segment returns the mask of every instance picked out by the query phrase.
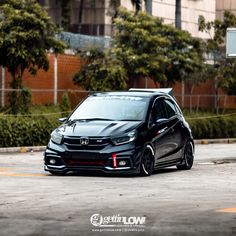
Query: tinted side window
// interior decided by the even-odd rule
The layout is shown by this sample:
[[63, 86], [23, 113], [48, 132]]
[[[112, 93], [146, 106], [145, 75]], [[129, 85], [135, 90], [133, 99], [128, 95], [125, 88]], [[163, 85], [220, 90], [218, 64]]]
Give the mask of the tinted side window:
[[158, 99], [155, 104], [156, 120], [161, 119], [167, 118], [167, 116], [165, 111], [164, 102], [163, 104], [163, 99]]
[[169, 100], [165, 100], [165, 104], [167, 112], [168, 118], [175, 116], [178, 112], [178, 110], [174, 104], [170, 101]]
[[161, 98], [156, 100], [151, 111], [149, 122], [151, 125], [155, 123], [158, 119], [163, 119], [167, 118], [166, 111], [165, 113], [165, 108], [164, 104], [163, 99], [162, 100]]

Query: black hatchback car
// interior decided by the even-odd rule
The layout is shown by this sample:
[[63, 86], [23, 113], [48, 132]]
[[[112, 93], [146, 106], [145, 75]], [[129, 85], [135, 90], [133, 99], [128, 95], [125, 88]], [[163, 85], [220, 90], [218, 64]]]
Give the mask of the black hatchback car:
[[194, 144], [191, 130], [174, 98], [171, 94], [171, 89], [131, 89], [130, 91], [120, 92], [113, 92], [95, 93], [87, 97], [83, 102], [78, 105], [68, 118], [63, 118], [59, 120], [64, 123], [53, 131], [44, 156], [45, 170], [53, 174], [64, 174], [69, 171], [92, 170], [99, 170], [109, 173], [139, 173], [142, 175], [151, 175], [155, 169], [171, 166], [177, 166], [178, 169], [187, 170], [192, 167], [194, 158]]

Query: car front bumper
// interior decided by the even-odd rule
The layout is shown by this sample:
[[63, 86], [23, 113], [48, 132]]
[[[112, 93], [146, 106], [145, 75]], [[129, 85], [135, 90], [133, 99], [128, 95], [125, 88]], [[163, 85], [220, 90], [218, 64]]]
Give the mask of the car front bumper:
[[44, 154], [44, 170], [56, 173], [64, 173], [70, 171], [101, 171], [107, 173], [138, 173], [140, 164], [140, 151], [134, 148], [134, 144], [127, 144], [119, 146], [113, 146], [107, 147], [102, 150], [98, 151], [86, 150], [74, 150], [72, 151], [67, 149], [62, 145], [56, 145], [50, 141], [48, 146]]

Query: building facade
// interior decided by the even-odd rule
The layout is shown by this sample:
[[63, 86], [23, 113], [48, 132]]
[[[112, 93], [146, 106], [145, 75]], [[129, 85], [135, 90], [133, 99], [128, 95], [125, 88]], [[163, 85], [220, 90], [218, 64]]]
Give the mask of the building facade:
[[[206, 21], [211, 21], [215, 20], [216, 14], [215, 5], [216, 7], [216, 1], [214, 0], [182, 0], [181, 3], [181, 15], [182, 29], [185, 30], [189, 31], [192, 35], [192, 36], [202, 38], [209, 38], [209, 35], [198, 31], [198, 18], [201, 14], [205, 17]], [[160, 17], [164, 20], [165, 23], [174, 25], [175, 23], [176, 11], [175, 13], [176, 5], [176, 0], [152, 0], [152, 15]]]
[[[108, 0], [84, 0], [81, 5], [81, 0], [72, 0], [68, 1], [69, 7], [70, 21], [69, 28], [65, 31], [69, 31], [75, 33], [79, 33], [87, 35], [99, 36], [110, 35], [111, 33], [111, 22], [106, 21], [108, 10], [110, 4], [107, 4]], [[55, 23], [62, 28], [62, 19], [63, 11], [61, 7], [61, 2], [64, 0], [37, 0], [40, 5], [47, 7], [48, 12], [54, 23]], [[66, 2], [66, 0], [63, 1]]]
[[[109, 36], [112, 32], [112, 17], [114, 14], [114, 1], [116, 6], [119, 5], [124, 7], [130, 10], [134, 10], [130, 0], [84, 0], [81, 6], [81, 0], [71, 0], [71, 14], [69, 31], [88, 35], [99, 36]], [[198, 19], [199, 15], [203, 15], [207, 21], [211, 21], [215, 19], [216, 15], [216, 0], [181, 0], [181, 13], [182, 29], [190, 32], [194, 37], [207, 38], [210, 36], [198, 31]], [[174, 25], [176, 14], [175, 12], [176, 0], [146, 0], [146, 11], [155, 16], [162, 18], [165, 23]], [[61, 10], [61, 0], [37, 0], [42, 5], [48, 7], [49, 14], [55, 23], [59, 26], [61, 26], [62, 11]], [[231, 0], [222, 0], [221, 2], [227, 2]], [[144, 5], [142, 9], [145, 9]], [[82, 10], [80, 9], [82, 5]]]
[[236, 14], [236, 1], [234, 0], [216, 0], [216, 18], [220, 20], [224, 19], [223, 18], [224, 12], [225, 10], [229, 10], [235, 14]]

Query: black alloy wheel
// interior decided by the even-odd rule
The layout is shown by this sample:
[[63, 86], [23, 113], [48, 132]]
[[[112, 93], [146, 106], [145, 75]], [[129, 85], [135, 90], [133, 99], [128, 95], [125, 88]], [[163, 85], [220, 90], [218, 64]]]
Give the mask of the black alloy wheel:
[[193, 143], [191, 141], [187, 141], [185, 146], [183, 162], [185, 163], [182, 164], [177, 166], [178, 169], [181, 170], [190, 170], [192, 167], [194, 159], [194, 152]]
[[147, 147], [144, 152], [142, 157], [140, 169], [140, 174], [143, 176], [149, 176], [153, 173], [154, 167], [154, 157], [152, 153], [151, 148]]

